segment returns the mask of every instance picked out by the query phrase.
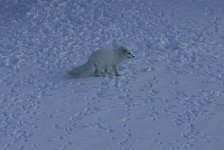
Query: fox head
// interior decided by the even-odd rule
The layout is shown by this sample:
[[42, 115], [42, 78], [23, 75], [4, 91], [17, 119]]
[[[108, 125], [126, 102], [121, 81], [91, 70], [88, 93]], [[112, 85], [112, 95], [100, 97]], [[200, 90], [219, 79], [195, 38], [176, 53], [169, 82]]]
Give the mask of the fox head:
[[134, 58], [135, 57], [132, 53], [130, 49], [124, 46], [121, 47], [121, 48], [123, 56], [126, 58]]

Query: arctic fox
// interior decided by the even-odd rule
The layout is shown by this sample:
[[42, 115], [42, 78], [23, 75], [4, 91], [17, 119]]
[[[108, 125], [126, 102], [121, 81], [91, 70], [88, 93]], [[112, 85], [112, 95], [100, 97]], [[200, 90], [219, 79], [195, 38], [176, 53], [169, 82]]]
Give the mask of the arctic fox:
[[117, 76], [121, 76], [120, 75], [118, 72], [117, 65], [121, 63], [123, 61], [129, 58], [134, 58], [134, 57], [131, 52], [128, 48], [123, 46], [124, 47], [115, 48], [101, 49], [96, 51], [91, 54], [87, 62], [84, 64], [80, 66], [76, 67], [72, 70], [70, 72], [71, 75], [73, 75], [78, 78], [79, 77], [87, 77], [91, 75], [102, 76], [107, 76], [105, 75], [110, 73], [108, 71], [109, 67], [112, 67], [114, 71]]

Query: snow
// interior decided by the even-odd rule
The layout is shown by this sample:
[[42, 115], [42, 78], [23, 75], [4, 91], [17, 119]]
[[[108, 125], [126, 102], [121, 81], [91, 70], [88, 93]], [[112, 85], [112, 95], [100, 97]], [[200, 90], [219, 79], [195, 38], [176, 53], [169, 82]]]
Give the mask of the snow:
[[[1, 0], [0, 13], [0, 150], [90, 150], [94, 149], [99, 150], [186, 150], [221, 150], [224, 145], [224, 58], [224, 0], [174, 0], [170, 1], [164, 0], [131, 0], [127, 1], [117, 0], [112, 1], [106, 0], [68, 0], [64, 1], [56, 0], [49, 1], [35, 0]], [[103, 47], [117, 46], [124, 44], [131, 48], [136, 57], [121, 64], [119, 69], [124, 75], [118, 77], [111, 75], [104, 77], [91, 77], [84, 79], [75, 79], [67, 74], [70, 69], [87, 61], [89, 55], [94, 51]]]

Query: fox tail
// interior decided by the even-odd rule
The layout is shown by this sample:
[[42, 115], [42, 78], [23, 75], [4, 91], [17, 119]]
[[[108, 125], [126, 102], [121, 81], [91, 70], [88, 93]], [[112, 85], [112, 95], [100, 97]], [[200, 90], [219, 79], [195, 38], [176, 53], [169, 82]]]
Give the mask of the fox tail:
[[69, 74], [77, 78], [81, 78], [90, 76], [91, 75], [95, 72], [95, 69], [92, 63], [88, 61], [88, 62], [80, 66], [76, 67], [70, 71], [69, 70]]

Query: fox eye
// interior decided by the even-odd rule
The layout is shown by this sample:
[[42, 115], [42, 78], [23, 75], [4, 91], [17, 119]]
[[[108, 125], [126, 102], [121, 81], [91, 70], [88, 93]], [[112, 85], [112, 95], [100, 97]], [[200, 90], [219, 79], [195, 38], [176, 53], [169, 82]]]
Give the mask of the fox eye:
[[129, 51], [128, 54], [131, 54]]

